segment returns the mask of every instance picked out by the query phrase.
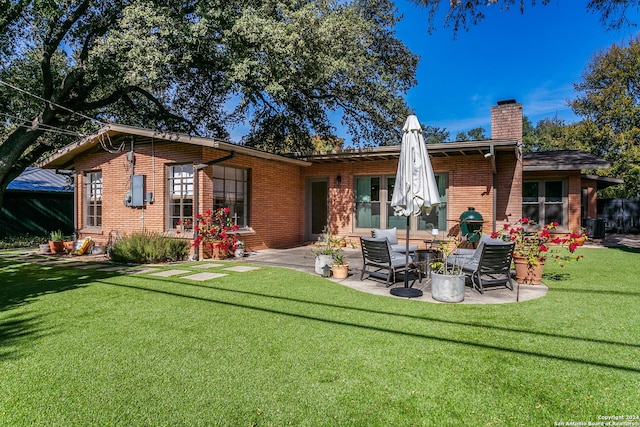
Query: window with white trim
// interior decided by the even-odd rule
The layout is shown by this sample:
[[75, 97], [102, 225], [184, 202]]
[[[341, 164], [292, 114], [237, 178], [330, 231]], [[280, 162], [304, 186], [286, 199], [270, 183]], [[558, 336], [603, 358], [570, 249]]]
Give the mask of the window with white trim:
[[[355, 181], [356, 204], [355, 221], [355, 227], [360, 229], [375, 228], [391, 228], [406, 229], [406, 217], [395, 216], [391, 203], [395, 181], [395, 175], [381, 175], [379, 176], [356, 176]], [[424, 213], [416, 217], [410, 217], [410, 226], [412, 230], [421, 230], [428, 231], [432, 229], [446, 229], [448, 175], [444, 173], [435, 175], [440, 195], [440, 204], [428, 214]]]
[[84, 227], [102, 227], [102, 175], [101, 171], [85, 172], [85, 193], [86, 197], [85, 201], [84, 220]]
[[522, 208], [523, 216], [532, 220], [541, 226], [553, 222], [557, 222], [560, 228], [567, 228], [568, 188], [567, 180], [539, 180], [537, 181], [524, 181], [522, 194], [523, 194]]
[[194, 184], [193, 165], [189, 164], [183, 165], [174, 165], [168, 167], [168, 186], [167, 184], [168, 194], [167, 200], [168, 206], [168, 228], [172, 229], [177, 228], [178, 223], [184, 224], [185, 220], [193, 221], [193, 198]]
[[213, 170], [213, 205], [214, 209], [228, 207], [230, 208], [230, 216], [237, 225], [241, 228], [246, 228], [249, 224], [248, 194], [249, 188], [249, 171], [245, 169], [227, 166], [218, 165], [214, 165]]

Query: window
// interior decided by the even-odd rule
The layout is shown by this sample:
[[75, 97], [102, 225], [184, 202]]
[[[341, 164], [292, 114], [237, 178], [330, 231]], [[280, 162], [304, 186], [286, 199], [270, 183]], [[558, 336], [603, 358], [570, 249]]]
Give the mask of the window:
[[84, 224], [87, 227], [102, 227], [102, 175], [101, 171], [94, 171], [85, 173], [85, 190], [86, 200]]
[[193, 166], [189, 164], [187, 165], [180, 165], [170, 166], [168, 170], [168, 213], [168, 228], [176, 228], [179, 220], [189, 219], [193, 220]]
[[552, 222], [558, 222], [560, 228], [567, 228], [567, 220], [568, 192], [566, 182], [561, 180], [542, 180], [540, 181], [525, 181], [523, 184], [523, 216], [529, 218], [538, 224], [543, 225]]
[[213, 171], [213, 208], [228, 207], [231, 209], [230, 216], [240, 228], [248, 227], [248, 170], [234, 167], [215, 165]]
[[[400, 229], [406, 229], [406, 217], [395, 216], [391, 203], [395, 181], [395, 176], [362, 176], [356, 177], [356, 203], [355, 224], [356, 228], [391, 228], [396, 227]], [[447, 174], [435, 174], [436, 180], [439, 189], [441, 203], [428, 214], [423, 213], [417, 217], [412, 217], [410, 221], [411, 229], [428, 231], [434, 228], [446, 229], [446, 214], [447, 210], [446, 195], [448, 182]]]

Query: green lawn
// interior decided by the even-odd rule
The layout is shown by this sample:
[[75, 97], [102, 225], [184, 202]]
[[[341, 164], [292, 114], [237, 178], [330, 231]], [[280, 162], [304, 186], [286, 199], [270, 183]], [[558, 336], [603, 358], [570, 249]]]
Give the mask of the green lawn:
[[[541, 299], [517, 304], [481, 305], [435, 304], [364, 294], [325, 279], [290, 270], [264, 267], [252, 272], [225, 272], [229, 275], [205, 282], [89, 270], [0, 260], [0, 426], [146, 425], [153, 426], [411, 426], [551, 426], [555, 423], [600, 422], [604, 416], [640, 416], [640, 254], [625, 250], [580, 248], [585, 258], [562, 269], [548, 264], [545, 277], [550, 292]], [[189, 263], [165, 267], [202, 271]]]

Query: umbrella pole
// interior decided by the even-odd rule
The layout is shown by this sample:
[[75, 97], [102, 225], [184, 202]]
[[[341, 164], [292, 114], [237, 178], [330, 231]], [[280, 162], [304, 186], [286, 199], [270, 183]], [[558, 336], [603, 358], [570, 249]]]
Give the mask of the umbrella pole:
[[409, 266], [409, 234], [410, 220], [410, 216], [407, 216], [406, 231], [406, 239], [405, 260], [405, 266], [404, 283], [404, 287], [408, 289], [408, 274], [407, 274]]
[[409, 287], [408, 282], [408, 277], [409, 273], [408, 269], [409, 265], [409, 238], [410, 216], [407, 216], [406, 233], [405, 263], [404, 280], [404, 287], [399, 287], [393, 288], [389, 291], [392, 295], [401, 297], [412, 298], [423, 296], [423, 292], [419, 289]]

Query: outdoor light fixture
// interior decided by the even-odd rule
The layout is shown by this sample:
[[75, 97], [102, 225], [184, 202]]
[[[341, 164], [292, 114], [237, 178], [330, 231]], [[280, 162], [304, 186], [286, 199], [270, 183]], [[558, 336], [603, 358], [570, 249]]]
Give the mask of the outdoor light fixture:
[[493, 155], [493, 153], [489, 152], [485, 154], [484, 153], [484, 158], [488, 158], [487, 159], [492, 157]]
[[337, 186], [340, 186], [341, 184], [342, 179], [341, 175], [337, 175], [335, 179], [335, 182]]

